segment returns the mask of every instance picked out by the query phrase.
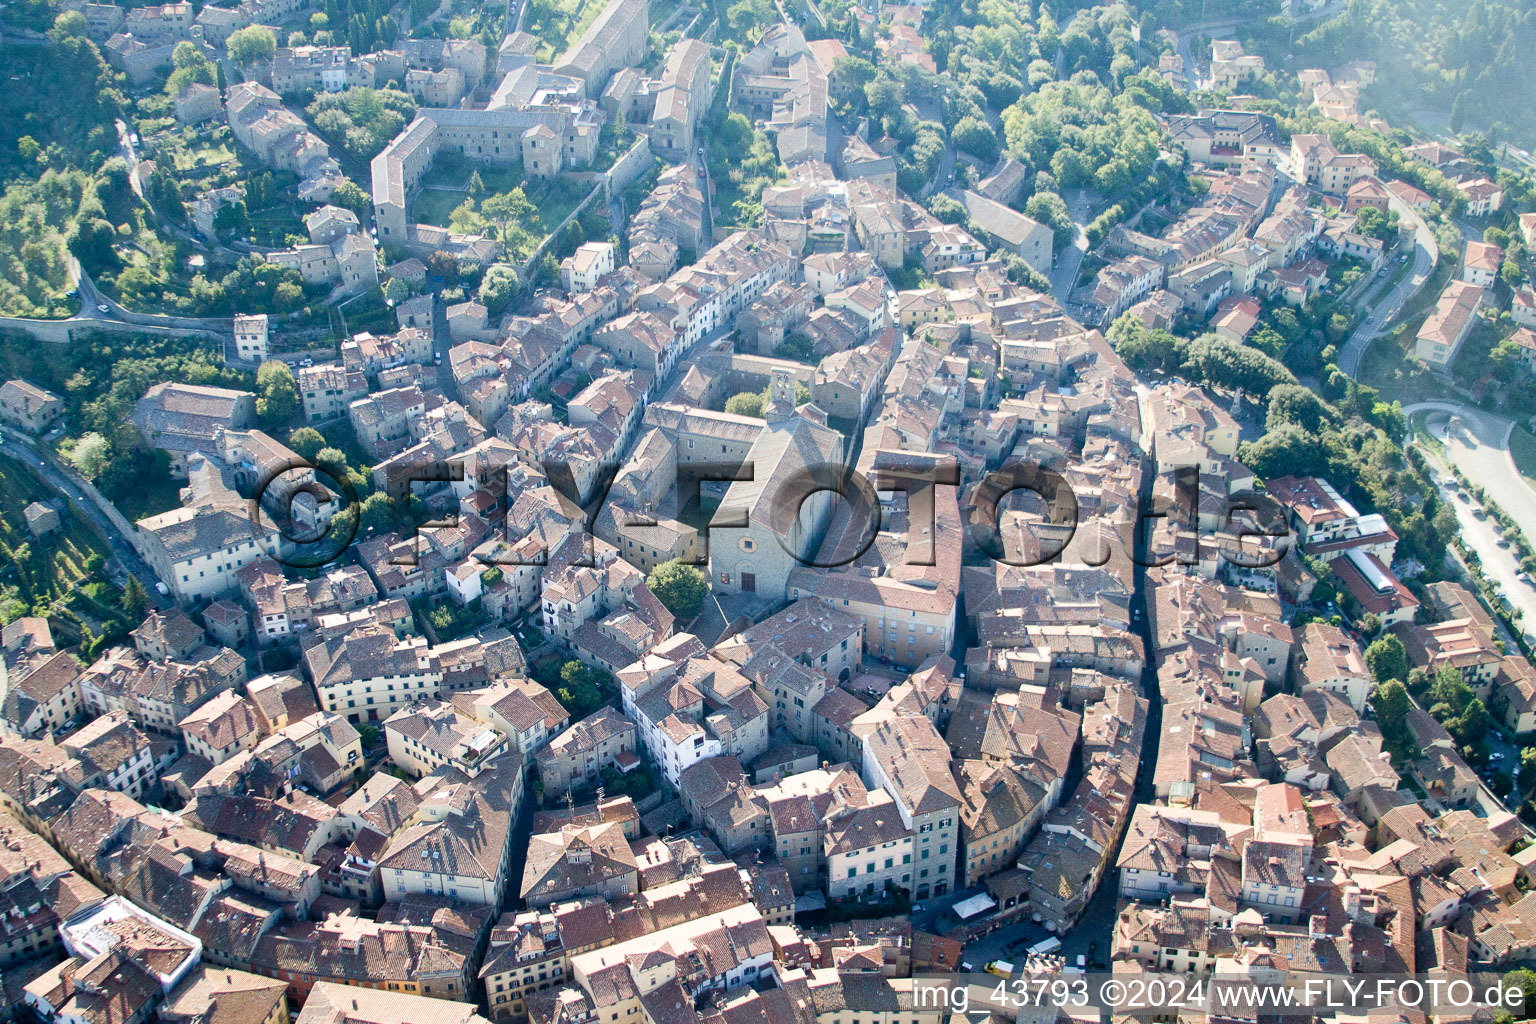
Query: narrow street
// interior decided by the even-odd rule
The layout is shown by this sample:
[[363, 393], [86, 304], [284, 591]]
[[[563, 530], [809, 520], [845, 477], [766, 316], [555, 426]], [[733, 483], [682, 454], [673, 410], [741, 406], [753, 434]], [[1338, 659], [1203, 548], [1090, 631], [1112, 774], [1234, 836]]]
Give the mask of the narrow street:
[[[1132, 630], [1140, 637], [1148, 656], [1140, 681], [1141, 692], [1148, 700], [1147, 716], [1132, 805], [1155, 803], [1155, 774], [1161, 733], [1163, 706], [1152, 656], [1155, 649], [1150, 618], [1149, 590], [1144, 562], [1148, 560], [1147, 531], [1138, 530], [1135, 542], [1134, 592], [1132, 598]], [[1071, 965], [1080, 954], [1088, 959], [1090, 970], [1094, 962], [1108, 962], [1119, 897], [1119, 875], [1114, 865], [1118, 858], [1120, 843], [1114, 844], [1096, 890], [1078, 921], [1060, 937], [1063, 943], [1058, 953]], [[964, 958], [979, 970], [989, 961], [997, 959], [1018, 960], [1024, 949], [1052, 934], [1039, 924], [1024, 922], [1004, 928], [965, 946]], [[1139, 509], [1151, 509], [1154, 474], [1148, 469], [1144, 474]]]
[[689, 166], [694, 166], [702, 179], [704, 198], [703, 210], [704, 220], [704, 227], [703, 237], [706, 247], [713, 244], [714, 234], [714, 204], [715, 200], [713, 183], [709, 171], [707, 159], [699, 159], [697, 153], [690, 159]]
[[1092, 208], [1091, 194], [1082, 189], [1068, 190], [1063, 197], [1075, 230], [1072, 244], [1057, 254], [1050, 275], [1053, 296], [1060, 305], [1067, 306], [1078, 275], [1081, 264], [1086, 255], [1088, 247], [1085, 230], [1090, 221], [1089, 214]]
[[1379, 334], [1391, 324], [1401, 310], [1424, 286], [1434, 269], [1438, 250], [1434, 233], [1418, 215], [1394, 195], [1390, 195], [1391, 208], [1400, 216], [1400, 222], [1412, 230], [1414, 243], [1413, 265], [1411, 272], [1396, 284], [1388, 296], [1377, 298], [1371, 311], [1346, 341], [1339, 353], [1337, 364], [1344, 373], [1353, 377], [1358, 375], [1360, 364], [1366, 351]]

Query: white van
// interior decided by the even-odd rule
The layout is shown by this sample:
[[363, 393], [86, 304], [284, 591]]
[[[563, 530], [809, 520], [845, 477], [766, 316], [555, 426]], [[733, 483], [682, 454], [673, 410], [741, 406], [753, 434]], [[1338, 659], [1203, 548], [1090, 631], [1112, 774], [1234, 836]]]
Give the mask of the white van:
[[1061, 948], [1062, 942], [1058, 937], [1052, 936], [1030, 947], [1027, 952], [1033, 956], [1039, 956], [1051, 953]]

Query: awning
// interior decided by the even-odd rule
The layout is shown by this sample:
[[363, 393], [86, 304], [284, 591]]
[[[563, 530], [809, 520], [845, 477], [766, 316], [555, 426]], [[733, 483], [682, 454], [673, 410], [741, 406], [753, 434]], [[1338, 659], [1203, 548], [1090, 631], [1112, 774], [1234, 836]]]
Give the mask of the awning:
[[997, 902], [985, 894], [978, 894], [953, 904], [952, 910], [958, 918], [965, 920], [997, 907]]

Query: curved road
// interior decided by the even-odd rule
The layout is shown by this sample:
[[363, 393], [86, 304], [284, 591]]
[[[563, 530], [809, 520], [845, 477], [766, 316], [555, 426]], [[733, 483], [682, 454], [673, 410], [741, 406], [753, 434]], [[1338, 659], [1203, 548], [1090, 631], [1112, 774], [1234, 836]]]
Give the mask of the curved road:
[[1338, 355], [1337, 366], [1347, 375], [1355, 377], [1364, 354], [1370, 345], [1395, 318], [1406, 303], [1418, 294], [1434, 269], [1437, 255], [1437, 247], [1434, 234], [1420, 216], [1398, 197], [1389, 193], [1391, 208], [1399, 214], [1401, 223], [1411, 228], [1414, 234], [1414, 262], [1410, 274], [1400, 280], [1386, 296], [1377, 298], [1370, 313], [1346, 341]]
[[[1450, 437], [1441, 423], [1430, 432], [1445, 444], [1446, 454], [1470, 481], [1478, 485], [1516, 519], [1523, 529], [1532, 515], [1532, 501], [1536, 495], [1516, 471], [1506, 444], [1515, 424], [1510, 421], [1451, 402], [1431, 401], [1405, 407], [1405, 415], [1431, 410], [1462, 417], [1466, 433]], [[1513, 607], [1518, 628], [1530, 639], [1536, 624], [1536, 587], [1518, 578], [1521, 568], [1510, 550], [1499, 545], [1500, 533], [1494, 520], [1476, 517], [1477, 500], [1464, 488], [1459, 487], [1438, 453], [1425, 449], [1429, 477], [1457, 517], [1459, 532], [1465, 544], [1477, 553], [1484, 575], [1506, 596]], [[1479, 780], [1478, 803], [1488, 815], [1510, 810], [1483, 780]], [[1513, 761], [1518, 759], [1520, 749], [1509, 745], [1501, 730], [1490, 734], [1490, 743]], [[1457, 565], [1468, 570], [1467, 562], [1454, 550], [1448, 553]], [[1498, 628], [1504, 642], [1514, 647], [1514, 638], [1506, 636], [1502, 624]], [[1527, 836], [1536, 834], [1521, 822]]]
[[83, 268], [75, 265], [74, 272], [82, 303], [79, 319], [113, 320], [138, 326], [152, 327], [156, 326], [192, 330], [202, 330], [218, 334], [233, 334], [233, 318], [194, 317], [139, 313], [124, 308], [115, 300], [101, 292]]
[[[1433, 433], [1445, 444], [1445, 457], [1457, 467], [1468, 480], [1483, 490], [1487, 498], [1506, 511], [1527, 538], [1536, 538], [1536, 492], [1520, 473], [1509, 449], [1509, 441], [1516, 424], [1509, 419], [1451, 402], [1425, 402], [1405, 407], [1405, 415], [1431, 410], [1459, 416], [1465, 426], [1464, 432], [1447, 436], [1442, 428]], [[1497, 545], [1497, 531], [1474, 519], [1484, 529], [1473, 531], [1479, 541], [1486, 532], [1488, 544], [1476, 543], [1476, 549], [1486, 565], [1509, 563], [1511, 571], [1494, 577], [1512, 598], [1528, 595], [1528, 600], [1514, 600], [1526, 613], [1525, 625], [1528, 630], [1536, 630], [1536, 589], [1513, 579], [1519, 570], [1512, 556]], [[1454, 501], [1459, 514], [1466, 506]]]
[[78, 312], [72, 316], [53, 319], [18, 317], [0, 317], [0, 323], [4, 328], [25, 333], [34, 339], [52, 345], [68, 343], [75, 328], [88, 329], [98, 326], [103, 329], [169, 333], [175, 335], [205, 335], [221, 341], [226, 362], [237, 359], [233, 344], [233, 318], [204, 318], [136, 313], [125, 309], [108, 296], [101, 293], [89, 276], [70, 258], [69, 275], [77, 290], [80, 304]]
[[88, 519], [106, 544], [120, 570], [111, 574], [120, 586], [129, 573], [138, 578], [153, 604], [161, 608], [170, 607], [170, 601], [158, 593], [159, 578], [142, 558], [129, 540], [80, 488], [69, 471], [62, 468], [51, 452], [41, 452], [32, 444], [16, 440], [14, 433], [8, 431], [0, 446], [0, 452], [15, 459], [72, 502], [76, 512]]

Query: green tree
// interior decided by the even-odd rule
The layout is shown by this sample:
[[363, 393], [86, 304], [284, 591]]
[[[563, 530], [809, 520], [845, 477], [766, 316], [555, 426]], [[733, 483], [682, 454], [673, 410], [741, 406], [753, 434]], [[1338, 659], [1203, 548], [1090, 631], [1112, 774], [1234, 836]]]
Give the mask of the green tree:
[[865, 87], [865, 97], [871, 113], [880, 116], [895, 116], [900, 110], [904, 97], [900, 83], [889, 77], [879, 77]]
[[1389, 680], [1403, 680], [1407, 677], [1409, 666], [1407, 655], [1401, 640], [1395, 634], [1387, 634], [1376, 639], [1365, 650], [1365, 659], [1374, 679], [1379, 683], [1384, 683]]
[[1467, 112], [1468, 101], [1471, 94], [1467, 92], [1461, 92], [1454, 98], [1449, 116], [1449, 126], [1452, 134], [1459, 134], [1464, 126]]
[[1536, 971], [1524, 968], [1519, 968], [1506, 974], [1503, 979], [1503, 988], [1519, 988], [1523, 993], [1524, 997], [1522, 1006], [1517, 1015], [1519, 1019], [1529, 1019], [1536, 1011]]
[[239, 234], [245, 231], [248, 221], [248, 212], [246, 203], [242, 201], [236, 201], [222, 206], [216, 211], [212, 222], [215, 232], [221, 234]]
[[1266, 425], [1266, 430], [1274, 431], [1289, 423], [1315, 433], [1327, 425], [1333, 425], [1337, 418], [1335, 411], [1313, 391], [1299, 384], [1281, 384], [1273, 388], [1269, 394]]
[[157, 163], [147, 182], [146, 191], [148, 200], [156, 211], [172, 220], [185, 223], [187, 217], [185, 205], [181, 197], [180, 187], [175, 177], [163, 166]]
[[454, 253], [445, 250], [437, 249], [427, 255], [426, 262], [430, 274], [440, 278], [450, 287], [458, 284], [460, 273], [460, 266], [458, 258]]
[[196, 83], [213, 84], [215, 80], [214, 68], [206, 55], [195, 43], [184, 41], [177, 44], [172, 55], [173, 72], [168, 76], [165, 88], [166, 94], [174, 97], [189, 85]]
[[97, 216], [77, 221], [67, 237], [67, 244], [70, 251], [89, 273], [96, 274], [117, 269], [119, 261], [115, 249], [117, 234], [113, 225], [103, 217]]
[[348, 465], [345, 453], [339, 448], [329, 445], [320, 449], [315, 455], [312, 461], [319, 467], [323, 468], [334, 475], [340, 472], [345, 472]]
[[[1453, 666], [1443, 665], [1436, 673], [1425, 694], [1425, 700], [1430, 706], [1433, 714], [1434, 707], [1444, 707], [1449, 709], [1449, 716], [1460, 716], [1473, 698], [1472, 691], [1467, 685], [1461, 672]], [[1437, 719], [1444, 721], [1444, 716], [1436, 715]]]
[[830, 80], [839, 93], [857, 93], [876, 78], [877, 70], [869, 60], [858, 56], [846, 56], [835, 59]]
[[743, 392], [730, 397], [725, 404], [724, 411], [733, 415], [759, 418], [764, 418], [764, 402], [761, 393]]
[[1488, 365], [1496, 374], [1506, 377], [1511, 376], [1523, 359], [1523, 351], [1519, 344], [1510, 337], [1506, 337], [1496, 344], [1488, 356]]
[[1329, 442], [1334, 435], [1320, 435], [1292, 424], [1287, 424], [1277, 429], [1268, 432], [1256, 442], [1245, 442], [1239, 448], [1239, 459], [1263, 479], [1289, 475], [1313, 475], [1324, 472], [1329, 468]]
[[370, 530], [380, 533], [386, 533], [393, 529], [397, 518], [397, 511], [394, 501], [388, 495], [381, 492], [376, 492], [369, 495], [360, 502], [359, 525], [364, 532]]
[[137, 622], [142, 619], [149, 602], [149, 597], [145, 588], [136, 576], [130, 574], [120, 597], [120, 605], [131, 621]]
[[963, 203], [942, 192], [937, 192], [926, 201], [930, 213], [941, 222], [947, 224], [962, 224], [967, 218], [967, 213]]
[[313, 427], [299, 427], [290, 433], [287, 446], [302, 458], [313, 463], [321, 449], [325, 447], [326, 443], [324, 436]]
[[411, 282], [399, 277], [390, 277], [383, 290], [386, 299], [390, 305], [397, 305], [409, 299], [414, 292]]
[[331, 203], [349, 210], [361, 218], [372, 206], [370, 195], [351, 179], [345, 179], [332, 192]]
[[273, 291], [273, 304], [276, 309], [285, 312], [295, 312], [303, 306], [304, 299], [302, 287], [295, 281], [283, 281], [276, 286]]
[[259, 25], [252, 25], [232, 33], [226, 41], [226, 50], [230, 59], [242, 67], [265, 61], [270, 61], [275, 54], [276, 40], [271, 30]]
[[1111, 325], [1107, 338], [1116, 352], [1131, 366], [1146, 370], [1173, 371], [1179, 368], [1182, 361], [1183, 341], [1165, 330], [1147, 329], [1136, 316], [1128, 312], [1124, 314]]
[[703, 573], [696, 567], [674, 559], [657, 565], [647, 578], [647, 585], [660, 602], [682, 623], [690, 622], [697, 616], [708, 591], [708, 585]]
[[286, 363], [276, 360], [270, 360], [261, 364], [256, 374], [257, 414], [267, 425], [284, 423], [299, 407], [300, 399], [295, 379], [291, 369]]
[[814, 348], [813, 343], [809, 337], [804, 334], [796, 332], [788, 335], [785, 340], [774, 352], [775, 358], [785, 359], [802, 362], [811, 362]]
[[956, 147], [980, 160], [985, 165], [989, 165], [997, 160], [999, 153], [999, 144], [996, 134], [985, 121], [973, 115], [967, 115], [955, 124], [951, 134], [951, 139]]
[[1062, 198], [1053, 191], [1039, 191], [1027, 201], [1024, 212], [1033, 219], [1049, 226], [1053, 232], [1053, 244], [1058, 250], [1072, 244], [1075, 232], [1068, 208]]
[[508, 264], [496, 263], [487, 268], [481, 280], [478, 295], [489, 316], [500, 316], [508, 307], [520, 288], [520, 282], [515, 268]]
[[74, 468], [87, 478], [93, 480], [99, 477], [107, 465], [111, 452], [110, 442], [99, 432], [89, 432], [78, 439], [69, 453], [68, 458]]
[[251, 209], [260, 210], [264, 209], [276, 199], [277, 189], [275, 178], [269, 170], [250, 176], [245, 186], [246, 200]]
[[761, 26], [766, 25], [774, 16], [774, 10], [769, 0], [739, 0], [727, 9], [726, 17], [734, 38], [755, 44]]
[[1384, 733], [1393, 736], [1400, 735], [1412, 704], [1406, 688], [1399, 679], [1390, 679], [1373, 690], [1372, 701], [1377, 719]]
[[209, 61], [206, 54], [198, 47], [197, 43], [190, 43], [182, 40], [170, 53], [170, 67], [175, 68], [203, 68]]
[[1456, 727], [1453, 731], [1457, 739], [1464, 744], [1474, 744], [1486, 738], [1492, 723], [1491, 717], [1481, 698], [1473, 697], [1457, 720]]
[[527, 198], [521, 186], [517, 186], [508, 192], [498, 193], [485, 199], [480, 206], [479, 214], [498, 226], [500, 234], [505, 235], [509, 225], [525, 220], [535, 211], [535, 207]]
[[67, 11], [58, 15], [53, 22], [53, 26], [49, 34], [52, 41], [59, 42], [64, 40], [85, 38], [87, 27], [84, 15], [77, 11]]
[[565, 662], [559, 669], [559, 685], [555, 692], [556, 697], [574, 718], [584, 717], [599, 707], [603, 700], [600, 682], [607, 676], [573, 659]]
[[1526, 747], [1521, 752], [1521, 761], [1516, 781], [1522, 793], [1529, 793], [1536, 785], [1536, 747]]

